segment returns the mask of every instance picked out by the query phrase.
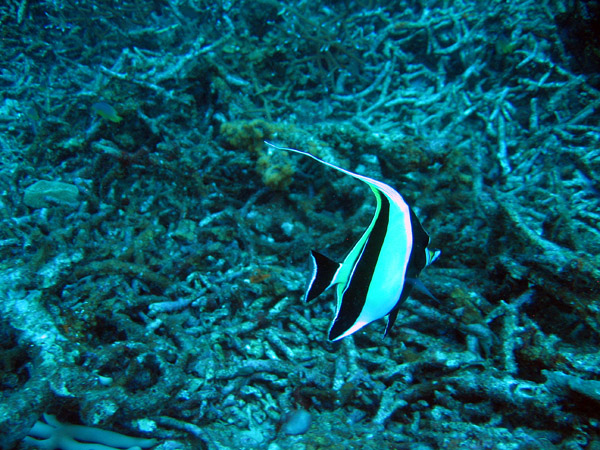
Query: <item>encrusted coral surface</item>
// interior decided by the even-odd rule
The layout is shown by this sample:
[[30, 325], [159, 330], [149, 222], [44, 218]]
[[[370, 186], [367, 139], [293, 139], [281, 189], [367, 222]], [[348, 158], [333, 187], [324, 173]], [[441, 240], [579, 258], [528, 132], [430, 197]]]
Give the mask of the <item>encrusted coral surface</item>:
[[[599, 449], [600, 309], [600, 56], [597, 4], [589, 1], [340, 1], [306, 2], [197, 0], [97, 2], [8, 0], [0, 6], [0, 443], [3, 448], [17, 447], [44, 412], [71, 423], [157, 439], [159, 449], [587, 449]], [[339, 259], [349, 250], [373, 215], [373, 200], [368, 188], [310, 160], [263, 147], [263, 139], [299, 149], [396, 187], [412, 206], [443, 256], [420, 277], [439, 303], [417, 293], [406, 301], [389, 336], [382, 339], [385, 322], [380, 320], [338, 343], [325, 339], [336, 302], [331, 294], [306, 305], [301, 302], [312, 247]], [[313, 419], [306, 434], [290, 435], [280, 431], [287, 412], [307, 410]], [[68, 184], [69, 198], [50, 192], [33, 205], [23, 197], [39, 180]], [[109, 105], [123, 121], [111, 121], [93, 111], [98, 101]]]

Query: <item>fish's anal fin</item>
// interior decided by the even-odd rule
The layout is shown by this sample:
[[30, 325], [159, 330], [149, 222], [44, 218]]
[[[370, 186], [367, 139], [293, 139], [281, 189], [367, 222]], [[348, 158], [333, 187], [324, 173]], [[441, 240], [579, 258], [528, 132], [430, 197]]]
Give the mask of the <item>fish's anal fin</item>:
[[318, 296], [333, 284], [334, 278], [340, 266], [340, 264], [313, 250], [311, 253], [311, 277], [308, 282], [305, 294], [305, 301], [310, 301]]

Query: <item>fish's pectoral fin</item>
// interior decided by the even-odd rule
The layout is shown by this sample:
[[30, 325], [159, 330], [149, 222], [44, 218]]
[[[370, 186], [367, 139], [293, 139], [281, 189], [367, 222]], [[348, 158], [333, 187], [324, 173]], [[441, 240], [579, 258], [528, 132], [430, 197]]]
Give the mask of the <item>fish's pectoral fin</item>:
[[340, 264], [334, 261], [318, 252], [311, 250], [311, 277], [308, 282], [305, 293], [305, 301], [310, 301], [318, 296], [333, 284], [333, 281], [340, 266]]
[[[407, 298], [409, 293], [414, 289], [425, 295], [439, 304], [440, 302], [428, 289], [418, 278], [407, 278], [405, 281], [406, 286], [409, 288], [406, 296]], [[405, 297], [403, 296], [396, 306], [391, 311], [388, 316], [388, 322], [384, 334], [384, 338], [388, 334], [391, 328], [394, 324], [397, 318], [401, 304], [403, 303]]]
[[417, 291], [424, 295], [438, 304], [442, 304], [441, 303], [430, 291], [424, 284], [423, 282], [416, 278], [412, 279], [407, 279], [406, 282], [411, 284], [412, 288]]

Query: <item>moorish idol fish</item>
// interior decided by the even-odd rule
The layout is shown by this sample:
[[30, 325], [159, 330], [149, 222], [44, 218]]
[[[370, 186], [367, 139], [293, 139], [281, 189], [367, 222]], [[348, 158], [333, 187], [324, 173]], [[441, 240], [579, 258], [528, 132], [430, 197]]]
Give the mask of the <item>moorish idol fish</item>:
[[309, 153], [294, 149], [281, 147], [265, 142], [270, 147], [302, 154], [332, 168], [362, 181], [370, 187], [376, 198], [376, 211], [367, 229], [342, 262], [338, 263], [315, 251], [311, 251], [311, 277], [307, 285], [304, 301], [310, 301], [332, 286], [336, 285], [337, 304], [335, 317], [329, 330], [329, 339], [335, 341], [348, 336], [370, 323], [387, 315], [388, 321], [384, 336], [388, 333], [395, 321], [402, 303], [418, 283], [417, 278], [422, 269], [433, 262], [440, 255], [440, 251], [428, 249], [429, 238], [412, 209], [398, 192], [387, 184], [342, 168], [322, 160]]

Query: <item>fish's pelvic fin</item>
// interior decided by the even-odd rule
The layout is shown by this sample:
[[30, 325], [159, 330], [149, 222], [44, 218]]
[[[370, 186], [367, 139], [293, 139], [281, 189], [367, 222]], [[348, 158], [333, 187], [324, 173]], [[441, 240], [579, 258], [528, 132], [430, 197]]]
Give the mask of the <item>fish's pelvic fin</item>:
[[340, 266], [340, 264], [313, 250], [311, 253], [311, 277], [306, 288], [305, 301], [310, 301], [318, 296], [333, 284], [333, 281]]
[[390, 313], [389, 312], [387, 325], [384, 333], [384, 337], [386, 337], [394, 324], [398, 315], [399, 311], [399, 306], [398, 304]]

